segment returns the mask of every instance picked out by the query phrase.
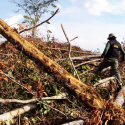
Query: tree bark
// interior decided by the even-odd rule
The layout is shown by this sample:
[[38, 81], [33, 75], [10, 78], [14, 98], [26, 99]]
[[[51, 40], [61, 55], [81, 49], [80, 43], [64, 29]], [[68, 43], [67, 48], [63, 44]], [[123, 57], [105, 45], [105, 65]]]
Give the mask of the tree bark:
[[56, 100], [66, 99], [66, 94], [65, 93], [61, 93], [61, 94], [56, 95], [58, 96], [46, 97], [36, 98], [27, 100], [23, 100], [13, 99], [0, 99], [0, 103], [11, 103], [9, 102], [23, 103], [24, 104], [34, 102], [38, 100], [40, 101], [43, 100], [47, 101], [47, 100], [51, 101]]
[[79, 99], [85, 103], [88, 107], [93, 108], [102, 108], [102, 107], [104, 104], [104, 102], [100, 95], [91, 87], [88, 87], [88, 86], [77, 79], [71, 74], [68, 72], [62, 67], [60, 65], [49, 58], [40, 51], [32, 44], [30, 43], [26, 40], [19, 34], [13, 31], [13, 29], [9, 26], [2, 20], [0, 18], [0, 34], [3, 36], [10, 42], [20, 51], [21, 51], [37, 64], [38, 66], [49, 74], [53, 76], [55, 80], [64, 86], [69, 92], [73, 94]]
[[115, 105], [118, 105], [122, 107], [123, 103], [124, 105], [125, 99], [125, 87], [124, 85], [118, 94], [115, 101], [114, 102]]
[[90, 63], [93, 62], [101, 60], [99, 59], [94, 59], [96, 60], [87, 61], [76, 65], [75, 67], [78, 67], [84, 64]]
[[3, 122], [7, 120], [9, 120], [20, 115], [33, 109], [37, 107], [36, 106], [35, 104], [29, 104], [27, 105], [26, 105], [21, 108], [16, 109], [9, 112], [3, 113], [5, 114], [0, 115], [0, 125], [2, 121]]
[[110, 66], [106, 68], [105, 68], [100, 72], [103, 73], [109, 70], [111, 70], [111, 66]]
[[111, 77], [107, 78], [100, 80], [92, 86], [95, 88], [98, 88], [96, 87], [103, 88], [107, 88], [105, 87], [109, 86], [111, 80], [115, 80], [115, 77]]
[[[76, 57], [72, 57], [70, 58], [74, 61], [88, 61], [94, 58], [100, 58], [100, 55], [98, 54], [92, 54], [94, 55], [89, 55]], [[67, 59], [69, 58], [63, 58], [59, 60], [56, 59], [56, 61], [60, 61], [61, 60], [62, 61]], [[61, 50], [60, 48], [59, 50]], [[53, 49], [53, 48], [52, 47], [52, 49]], [[55, 49], [56, 49], [56, 48], [55, 47]], [[57, 48], [57, 50], [58, 50], [58, 49]], [[67, 51], [68, 51], [68, 50], [67, 49]], [[72, 50], [71, 49], [71, 51], [72, 51]]]

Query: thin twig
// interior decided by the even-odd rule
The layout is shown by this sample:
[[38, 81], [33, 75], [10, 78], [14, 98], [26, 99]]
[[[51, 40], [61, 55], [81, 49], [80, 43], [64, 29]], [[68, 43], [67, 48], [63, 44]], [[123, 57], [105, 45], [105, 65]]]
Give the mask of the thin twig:
[[[66, 99], [71, 103], [80, 109], [80, 107], [73, 102], [67, 97], [64, 98]], [[60, 91], [59, 91], [62, 96], [64, 96], [61, 94], [64, 94]]]
[[78, 36], [76, 37], [71, 40], [70, 41], [70, 42], [76, 39], [77, 37], [78, 39]]
[[88, 73], [89, 71], [93, 71], [95, 69], [93, 68], [91, 69], [86, 71], [80, 74], [81, 75]]
[[39, 103], [43, 103], [42, 104], [47, 106], [53, 109], [54, 109], [54, 110], [59, 112], [65, 116], [66, 116], [67, 119], [67, 115], [62, 112], [61, 111], [57, 109], [52, 107], [53, 106], [48, 105], [41, 101], [37, 100]]

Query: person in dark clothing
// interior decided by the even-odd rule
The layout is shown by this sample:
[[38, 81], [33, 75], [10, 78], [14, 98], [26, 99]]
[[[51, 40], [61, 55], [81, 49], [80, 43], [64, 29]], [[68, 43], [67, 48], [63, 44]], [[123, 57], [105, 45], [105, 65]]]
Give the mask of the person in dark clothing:
[[119, 71], [118, 64], [119, 51], [122, 53], [123, 57], [123, 62], [125, 59], [125, 54], [124, 50], [121, 45], [116, 39], [115, 35], [113, 33], [109, 34], [109, 35], [107, 39], [110, 41], [108, 41], [104, 50], [101, 56], [101, 60], [100, 58], [101, 63], [99, 65], [96, 70], [96, 74], [98, 72], [100, 72], [105, 68], [109, 66], [111, 66], [113, 70], [118, 84], [118, 88], [117, 91], [119, 91], [122, 87], [122, 83], [121, 76]]

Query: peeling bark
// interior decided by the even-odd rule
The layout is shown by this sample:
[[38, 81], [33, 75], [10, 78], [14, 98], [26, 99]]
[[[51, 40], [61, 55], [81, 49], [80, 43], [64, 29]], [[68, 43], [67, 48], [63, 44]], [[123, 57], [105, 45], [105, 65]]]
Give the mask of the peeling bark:
[[30, 43], [26, 40], [19, 34], [13, 31], [13, 29], [9, 26], [2, 20], [0, 18], [0, 34], [3, 36], [10, 42], [20, 51], [21, 51], [37, 64], [40, 68], [44, 70], [49, 74], [53, 76], [56, 81], [64, 86], [69, 92], [73, 94], [79, 99], [85, 103], [88, 107], [95, 108], [99, 108], [103, 107], [104, 103], [103, 99], [101, 97], [92, 87], [88, 87], [88, 86], [77, 79], [71, 74], [69, 73], [62, 67], [60, 65], [49, 58], [40, 51], [32, 44]]

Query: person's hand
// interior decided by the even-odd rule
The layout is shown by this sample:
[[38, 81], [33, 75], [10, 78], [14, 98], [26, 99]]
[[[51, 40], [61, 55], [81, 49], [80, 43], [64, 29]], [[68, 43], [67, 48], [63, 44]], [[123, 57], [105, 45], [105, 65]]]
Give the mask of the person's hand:
[[101, 58], [100, 61], [103, 62], [103, 58]]

